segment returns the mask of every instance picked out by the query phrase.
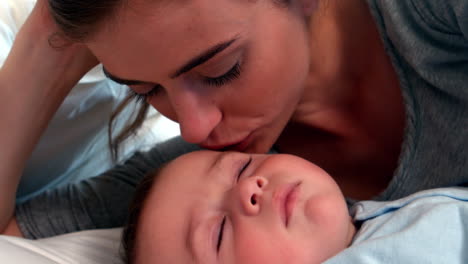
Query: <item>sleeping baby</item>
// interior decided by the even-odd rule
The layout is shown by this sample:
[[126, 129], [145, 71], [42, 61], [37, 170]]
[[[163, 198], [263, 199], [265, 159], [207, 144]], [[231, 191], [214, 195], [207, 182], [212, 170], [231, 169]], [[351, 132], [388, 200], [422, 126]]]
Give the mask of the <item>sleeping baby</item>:
[[[129, 222], [124, 231], [123, 240], [127, 263], [155, 263], [174, 264], [195, 263], [290, 264], [306, 264], [321, 263], [352, 245], [363, 243], [371, 239], [378, 242], [380, 238], [387, 238], [396, 233], [409, 232], [423, 241], [414, 241], [417, 246], [426, 247], [423, 231], [406, 227], [417, 228], [424, 218], [437, 226], [439, 221], [447, 221], [447, 211], [440, 216], [432, 211], [431, 219], [426, 215], [434, 205], [451, 203], [458, 204], [466, 211], [466, 189], [437, 189], [423, 192], [392, 202], [382, 202], [356, 203], [350, 216], [343, 194], [331, 176], [315, 165], [299, 157], [283, 154], [265, 155], [230, 152], [198, 151], [181, 156], [145, 178], [139, 188], [132, 207]], [[429, 208], [418, 212], [416, 205], [407, 212], [411, 217], [406, 217], [404, 208], [419, 203]], [[446, 246], [453, 249], [450, 244], [461, 243], [444, 230], [444, 234], [449, 242]], [[387, 261], [400, 255], [390, 249]], [[464, 224], [460, 222], [460, 229], [454, 228], [456, 235], [464, 232]], [[411, 247], [413, 242], [406, 239], [405, 246]], [[398, 216], [392, 213], [397, 209], [402, 210]], [[455, 254], [456, 260], [467, 260]], [[385, 252], [376, 251], [381, 258]], [[392, 217], [392, 224], [385, 225]]]

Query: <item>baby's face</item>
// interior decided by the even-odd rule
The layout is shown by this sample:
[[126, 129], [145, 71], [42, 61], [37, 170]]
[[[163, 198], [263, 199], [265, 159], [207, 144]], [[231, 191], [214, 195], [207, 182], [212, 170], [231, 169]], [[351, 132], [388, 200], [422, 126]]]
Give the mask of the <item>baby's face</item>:
[[139, 225], [137, 247], [137, 263], [155, 263], [176, 264], [195, 263], [212, 264], [217, 263], [268, 264], [306, 264], [319, 263], [334, 255], [348, 246], [355, 231], [347, 210], [343, 196], [333, 179], [321, 169], [307, 161], [291, 155], [255, 155], [232, 152], [199, 151], [185, 155], [168, 164], [156, 181], [147, 200]]

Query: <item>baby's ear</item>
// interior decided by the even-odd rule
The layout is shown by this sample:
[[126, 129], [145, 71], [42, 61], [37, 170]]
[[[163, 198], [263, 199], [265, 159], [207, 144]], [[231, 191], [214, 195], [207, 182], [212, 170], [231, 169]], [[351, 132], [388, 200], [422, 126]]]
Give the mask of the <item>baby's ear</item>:
[[321, 0], [300, 0], [302, 6], [302, 10], [304, 14], [304, 15], [308, 16], [312, 15], [312, 14], [317, 8], [319, 4], [319, 1], [323, 1]]

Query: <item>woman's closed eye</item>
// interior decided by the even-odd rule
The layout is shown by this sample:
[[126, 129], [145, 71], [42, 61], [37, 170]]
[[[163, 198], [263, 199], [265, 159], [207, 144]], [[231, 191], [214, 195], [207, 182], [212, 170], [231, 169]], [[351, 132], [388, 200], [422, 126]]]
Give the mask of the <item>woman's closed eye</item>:
[[162, 89], [163, 89], [161, 85], [157, 84], [157, 85], [152, 86], [150, 90], [148, 92], [144, 93], [138, 93], [131, 89], [128, 90], [128, 95], [136, 99], [137, 102], [139, 102], [145, 101], [149, 98], [155, 95]]
[[204, 83], [211, 86], [222, 86], [240, 77], [241, 71], [241, 66], [240, 62], [237, 62], [231, 69], [222, 75], [217, 77], [204, 77], [203, 80]]
[[[222, 75], [217, 77], [203, 77], [203, 83], [212, 86], [222, 86], [231, 82], [239, 77], [241, 73], [241, 65], [238, 61], [229, 71]], [[145, 101], [149, 98], [157, 94], [163, 87], [158, 84], [152, 87], [148, 92], [144, 93], [136, 93], [133, 89], [129, 89], [129, 95], [137, 100], [138, 102]]]

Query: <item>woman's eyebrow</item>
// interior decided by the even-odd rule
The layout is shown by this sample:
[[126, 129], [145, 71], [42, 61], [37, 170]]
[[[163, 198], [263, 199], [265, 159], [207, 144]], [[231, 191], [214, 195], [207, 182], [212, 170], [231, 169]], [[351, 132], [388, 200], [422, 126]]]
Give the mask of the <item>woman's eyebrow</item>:
[[197, 56], [192, 59], [177, 70], [172, 74], [171, 73], [170, 78], [174, 79], [181, 75], [202, 64], [206, 62], [212, 58], [219, 53], [226, 49], [238, 39], [238, 37], [237, 36], [227, 41], [217, 44], [203, 52]]
[[[226, 49], [238, 39], [237, 36], [229, 40], [215, 45], [192, 59], [177, 70], [172, 74], [171, 73], [170, 78], [174, 79], [196, 67], [206, 62], [212, 58], [219, 53]], [[117, 83], [125, 85], [135, 85], [148, 84], [148, 82], [137, 80], [130, 80], [121, 78], [111, 74], [103, 65], [102, 69], [105, 76], [111, 80]]]

